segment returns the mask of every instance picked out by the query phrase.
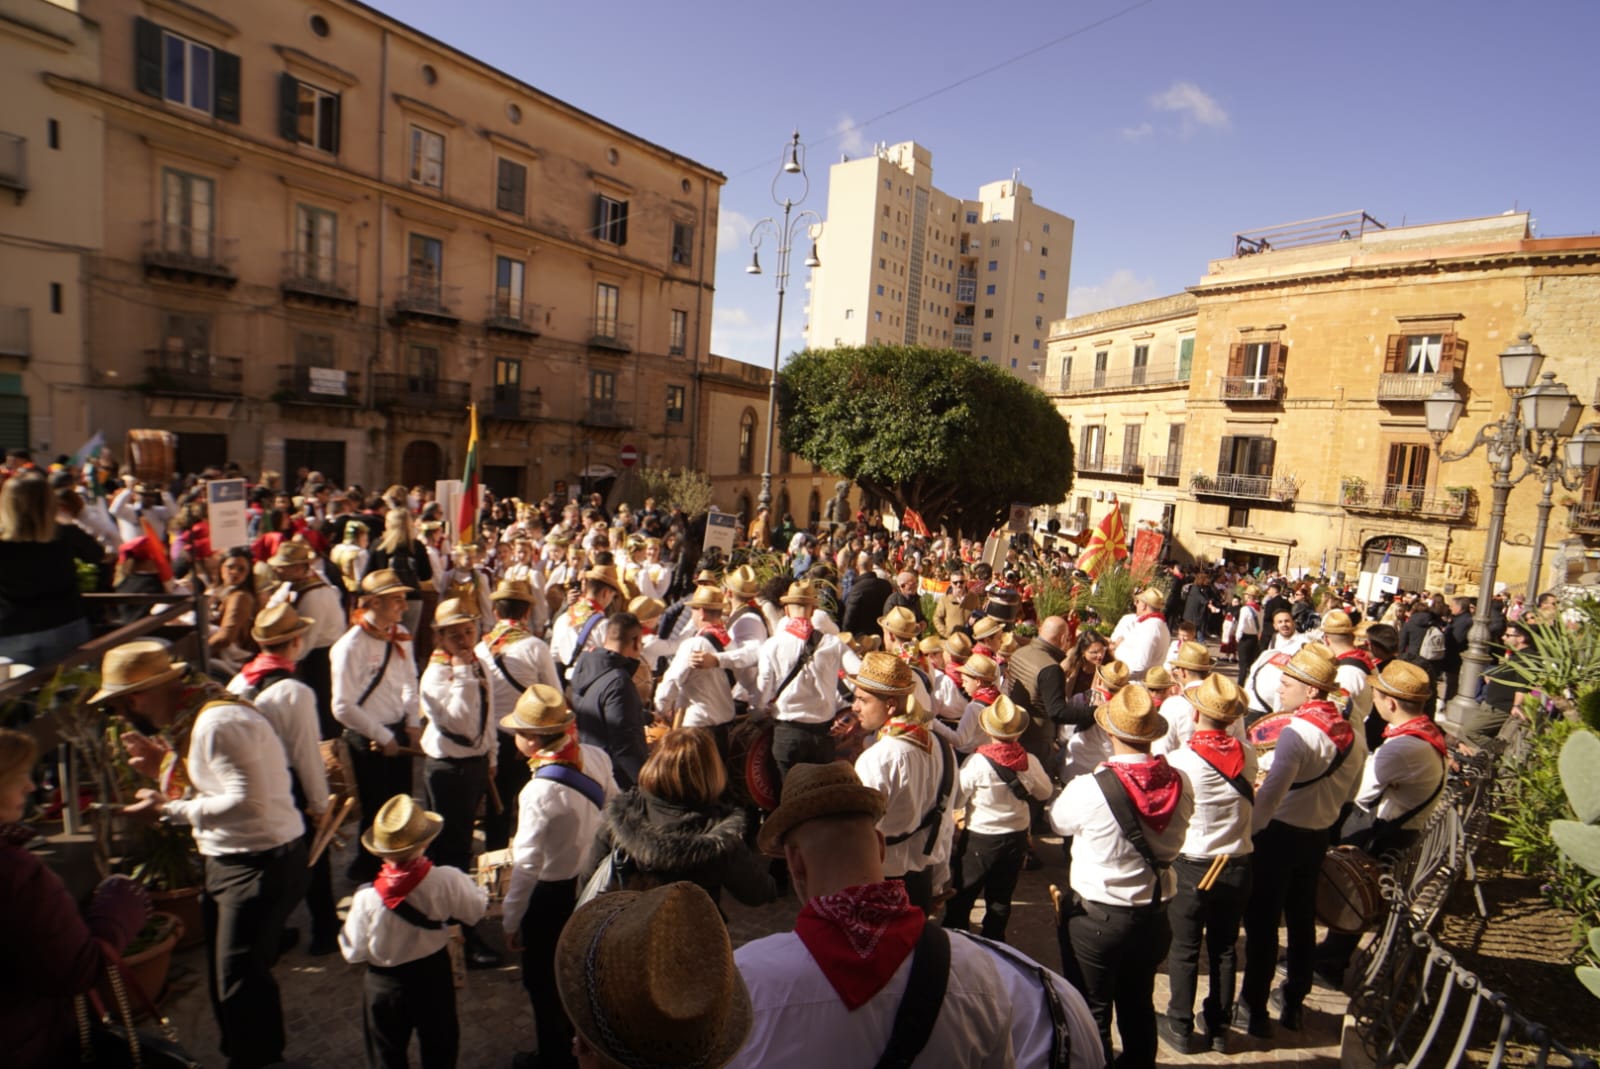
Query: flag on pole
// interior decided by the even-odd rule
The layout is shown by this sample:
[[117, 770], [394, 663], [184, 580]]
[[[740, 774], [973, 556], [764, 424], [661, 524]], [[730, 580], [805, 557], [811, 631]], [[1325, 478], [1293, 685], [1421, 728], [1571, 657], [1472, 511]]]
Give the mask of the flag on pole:
[[925, 522], [918, 512], [910, 507], [905, 507], [901, 523], [915, 534], [922, 537], [927, 537], [931, 534]]
[[1085, 551], [1079, 558], [1077, 567], [1097, 580], [1103, 571], [1128, 557], [1127, 538], [1117, 498], [1113, 494], [1109, 511], [1092, 533]]
[[470, 431], [457, 516], [457, 544], [473, 543], [480, 506], [481, 488], [478, 443], [479, 438], [476, 405], [469, 405], [470, 421]]
[[1385, 542], [1385, 550], [1377, 574], [1380, 578], [1389, 574], [1391, 555], [1392, 539]]

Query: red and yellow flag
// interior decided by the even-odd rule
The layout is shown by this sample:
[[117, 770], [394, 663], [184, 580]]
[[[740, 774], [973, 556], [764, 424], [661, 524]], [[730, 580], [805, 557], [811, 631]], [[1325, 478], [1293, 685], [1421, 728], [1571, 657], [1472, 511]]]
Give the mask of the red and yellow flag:
[[478, 444], [479, 437], [476, 404], [469, 405], [470, 421], [470, 430], [456, 524], [458, 544], [474, 544], [477, 520], [480, 510], [481, 484]]
[[1127, 537], [1117, 498], [1113, 494], [1109, 511], [1092, 533], [1087, 546], [1078, 560], [1077, 567], [1096, 579], [1108, 567], [1128, 558]]

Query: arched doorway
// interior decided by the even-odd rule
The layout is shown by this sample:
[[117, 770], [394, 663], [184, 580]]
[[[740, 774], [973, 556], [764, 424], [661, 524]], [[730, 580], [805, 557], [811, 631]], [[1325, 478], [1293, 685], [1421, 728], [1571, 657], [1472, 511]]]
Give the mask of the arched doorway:
[[442, 467], [442, 453], [437, 443], [428, 440], [418, 439], [406, 444], [402, 456], [400, 482], [408, 488], [419, 485], [431, 489], [441, 477]]
[[1420, 542], [1401, 536], [1380, 536], [1368, 540], [1363, 546], [1357, 597], [1363, 601], [1379, 601], [1384, 593], [1403, 591], [1421, 591], [1427, 589], [1428, 559], [1426, 547]]

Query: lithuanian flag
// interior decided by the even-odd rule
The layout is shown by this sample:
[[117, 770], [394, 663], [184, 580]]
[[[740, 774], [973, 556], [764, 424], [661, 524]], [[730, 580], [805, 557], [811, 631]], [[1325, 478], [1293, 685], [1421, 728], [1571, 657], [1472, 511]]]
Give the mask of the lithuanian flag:
[[480, 509], [481, 483], [478, 446], [479, 438], [476, 405], [469, 405], [470, 421], [470, 431], [456, 525], [458, 544], [475, 543], [476, 524]]

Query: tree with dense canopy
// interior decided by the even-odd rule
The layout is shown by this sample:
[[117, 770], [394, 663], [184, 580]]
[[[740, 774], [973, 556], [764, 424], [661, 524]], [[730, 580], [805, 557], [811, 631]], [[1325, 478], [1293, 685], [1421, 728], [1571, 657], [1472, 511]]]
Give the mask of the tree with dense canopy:
[[983, 534], [997, 524], [1012, 502], [1051, 503], [1062, 500], [1070, 488], [1073, 461], [1069, 427], [1043, 392], [998, 368], [957, 351], [905, 346], [872, 346], [806, 350], [794, 356], [778, 377], [783, 447], [826, 471], [849, 477], [867, 490], [904, 508], [913, 508], [933, 527], [941, 523], [965, 534]]

